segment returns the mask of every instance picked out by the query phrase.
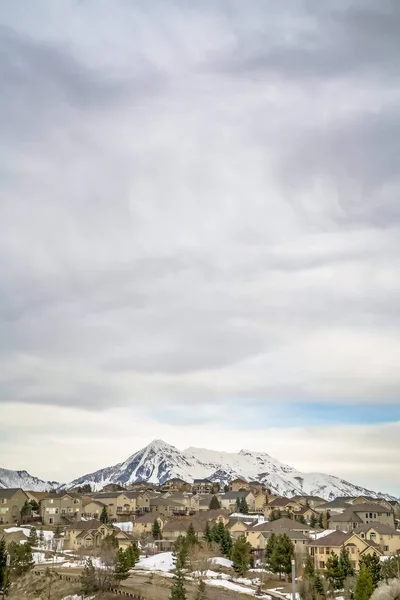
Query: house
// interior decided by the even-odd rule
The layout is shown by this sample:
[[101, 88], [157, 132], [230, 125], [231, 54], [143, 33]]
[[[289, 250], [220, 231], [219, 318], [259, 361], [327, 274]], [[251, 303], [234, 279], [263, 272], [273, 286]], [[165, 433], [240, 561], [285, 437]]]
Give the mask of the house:
[[272, 513], [285, 513], [292, 512], [295, 510], [301, 511], [302, 505], [296, 501], [292, 499], [284, 497], [279, 497], [266, 504], [264, 511], [264, 518], [269, 519]]
[[[266, 493], [259, 493], [255, 496], [254, 505], [254, 512], [262, 514], [264, 514], [265, 507], [267, 502], [267, 498]], [[252, 489], [253, 493], [255, 493], [254, 489], [253, 491]]]
[[182, 502], [169, 498], [156, 497], [158, 498], [150, 498], [150, 509], [151, 513], [155, 513], [167, 516], [178, 515], [187, 515], [194, 514], [194, 510], [187, 506]]
[[72, 493], [54, 494], [49, 494], [40, 501], [41, 516], [43, 525], [64, 525], [81, 518], [83, 507], [81, 495], [70, 492]]
[[379, 523], [371, 523], [367, 524], [361, 525], [353, 531], [362, 539], [365, 540], [370, 540], [376, 543], [384, 556], [395, 556], [400, 554], [400, 531], [393, 528], [387, 525]]
[[235, 540], [242, 535], [244, 535], [247, 530], [247, 525], [243, 522], [244, 521], [239, 519], [231, 518], [226, 525], [226, 526], [230, 533], [233, 539], [234, 540]]
[[246, 490], [250, 490], [250, 488], [249, 484], [245, 479], [241, 478], [238, 478], [231, 480], [228, 485], [230, 493], [231, 492], [236, 492]]
[[328, 511], [331, 515], [340, 514], [347, 510], [351, 504], [351, 498], [345, 497], [339, 497], [329, 502], [325, 502], [314, 507], [318, 513], [324, 513]]
[[104, 506], [108, 506], [104, 503], [93, 499], [86, 498], [83, 502], [82, 517], [90, 519], [99, 519], [103, 510]]
[[125, 494], [132, 502], [134, 500], [135, 512], [138, 513], [150, 512], [150, 501], [151, 497], [150, 493], [144, 490], [139, 490], [135, 491], [126, 491]]
[[32, 500], [38, 503], [40, 503], [42, 499], [48, 496], [50, 492], [39, 492], [28, 490], [24, 490], [27, 495], [29, 499], [28, 501]]
[[200, 497], [199, 495], [186, 492], [177, 492], [169, 491], [161, 494], [161, 498], [166, 498], [179, 503], [189, 510], [198, 511], [199, 507]]
[[215, 489], [215, 484], [209, 480], [207, 479], [194, 479], [194, 481], [192, 485], [192, 489], [193, 493], [198, 494], [211, 494]]
[[300, 504], [304, 506], [308, 506], [312, 508], [314, 508], [319, 505], [327, 503], [326, 502], [326, 500], [318, 496], [306, 495], [296, 495], [298, 496], [293, 496], [292, 499], [293, 500]]
[[249, 490], [245, 490], [241, 491], [230, 491], [225, 493], [221, 495], [220, 499], [221, 507], [233, 511], [237, 509], [237, 501], [243, 498], [245, 499], [249, 508], [249, 511], [253, 512], [255, 509], [255, 497], [253, 493]]
[[162, 515], [155, 515], [151, 513], [145, 513], [137, 517], [136, 516], [133, 526], [133, 532], [138, 538], [144, 534], [148, 534], [150, 536], [152, 531], [153, 525], [156, 519], [162, 532], [166, 518]]
[[310, 533], [315, 530], [309, 526], [299, 523], [294, 520], [285, 517], [274, 521], [261, 523], [253, 526], [248, 526], [244, 535], [254, 550], [263, 551], [270, 535], [273, 533], [277, 535], [281, 534], [285, 534], [290, 537], [297, 547], [301, 547], [305, 546], [310, 537]]
[[310, 507], [306, 505], [301, 507], [303, 508], [298, 510], [294, 510], [292, 514], [293, 514], [294, 519], [301, 521], [303, 517], [308, 524], [310, 522], [312, 518], [318, 519], [320, 515], [317, 512], [317, 511]]
[[353, 532], [351, 533], [345, 533], [340, 531], [336, 531], [309, 543], [307, 548], [314, 561], [315, 568], [320, 571], [326, 570], [326, 563], [331, 553], [335, 553], [338, 557], [343, 547], [347, 549], [352, 566], [357, 572], [359, 569], [359, 561], [362, 556], [376, 554], [380, 557], [382, 554], [378, 545], [371, 540], [363, 539]]
[[102, 488], [101, 492], [113, 492], [124, 491], [127, 489], [122, 486], [122, 485], [115, 483], [111, 483], [106, 485]]
[[162, 531], [162, 543], [161, 545], [162, 549], [166, 549], [175, 542], [180, 535], [185, 535], [189, 526], [192, 525], [198, 538], [201, 539], [203, 535], [205, 527], [205, 521], [199, 519], [183, 518], [175, 518], [166, 521]]
[[25, 503], [25, 502], [30, 500], [29, 496], [20, 488], [8, 488], [4, 489], [0, 489], [0, 524], [14, 524], [20, 521], [21, 515], [21, 510]]
[[352, 505], [346, 509], [343, 513], [331, 516], [329, 520], [329, 527], [338, 531], [349, 532], [355, 530], [359, 525], [371, 523], [379, 523], [387, 525], [393, 528], [395, 524], [393, 511], [386, 508], [378, 504], [373, 504], [361, 503], [363, 504]]
[[359, 496], [355, 498], [353, 498], [351, 503], [352, 505], [367, 504], [378, 504], [390, 510], [392, 509], [390, 502], [386, 500], [383, 498], [378, 498], [370, 496]]
[[190, 492], [192, 487], [191, 484], [179, 478], [174, 478], [167, 480], [162, 484], [161, 489], [163, 491], [175, 491], [184, 492], [182, 491]]
[[256, 496], [259, 494], [266, 494], [266, 487], [264, 483], [257, 481], [253, 480], [248, 483], [249, 487], [249, 488], [254, 494]]
[[136, 512], [136, 497], [129, 497], [128, 494], [134, 494], [134, 492], [130, 492], [124, 491], [125, 492], [115, 491], [117, 492], [98, 493], [93, 499], [106, 505], [107, 509], [108, 519], [112, 522], [131, 518]]
[[100, 548], [104, 539], [108, 535], [112, 535], [116, 537], [120, 547], [124, 547], [130, 544], [133, 538], [119, 529], [95, 519], [87, 521], [79, 521], [72, 525], [65, 528], [64, 549], [77, 551], [82, 548], [87, 549], [96, 549]]

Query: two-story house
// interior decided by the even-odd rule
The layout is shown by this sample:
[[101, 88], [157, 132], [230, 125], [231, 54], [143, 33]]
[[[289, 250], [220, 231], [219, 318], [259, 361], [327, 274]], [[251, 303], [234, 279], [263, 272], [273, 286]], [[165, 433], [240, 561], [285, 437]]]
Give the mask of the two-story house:
[[64, 525], [69, 522], [78, 520], [81, 518], [83, 506], [81, 495], [74, 493], [65, 493], [63, 494], [50, 494], [41, 500], [40, 504], [42, 523], [45, 525]]
[[250, 490], [249, 482], [246, 480], [242, 478], [237, 478], [232, 480], [231, 480], [228, 485], [230, 493], [231, 492], [236, 492], [246, 490]]
[[283, 515], [284, 513], [293, 512], [296, 510], [300, 511], [302, 505], [298, 502], [292, 499], [284, 497], [279, 497], [267, 503], [264, 510], [264, 516], [268, 521], [270, 518], [272, 513], [280, 513]]
[[100, 493], [94, 496], [94, 500], [102, 503], [106, 505], [107, 509], [108, 518], [110, 522], [115, 522], [118, 520], [128, 519], [136, 513], [136, 501], [135, 492], [118, 491], [114, 492]]
[[79, 521], [70, 526], [66, 527], [64, 541], [64, 549], [77, 551], [82, 548], [94, 550], [100, 548], [104, 539], [108, 535], [113, 535], [118, 541], [120, 548], [130, 544], [133, 538], [119, 529], [95, 519], [87, 521]]
[[29, 501], [29, 496], [20, 488], [8, 488], [6, 489], [0, 489], [0, 524], [14, 524], [20, 520], [21, 516], [21, 510], [26, 501]]
[[330, 517], [329, 522], [329, 528], [339, 530], [337, 531], [349, 532], [355, 530], [359, 525], [373, 523], [379, 523], [387, 525], [394, 528], [395, 523], [393, 510], [379, 504], [374, 504], [360, 503], [362, 504], [353, 505], [345, 510], [344, 512]]
[[211, 494], [214, 488], [214, 483], [207, 479], [194, 479], [192, 486], [192, 489], [193, 493], [198, 494]]
[[377, 544], [384, 556], [395, 556], [400, 554], [400, 531], [393, 528], [387, 525], [379, 523], [369, 523], [357, 527], [354, 532], [363, 540], [369, 540]]
[[357, 571], [359, 570], [359, 561], [362, 556], [376, 554], [381, 557], [382, 553], [378, 545], [372, 540], [363, 539], [353, 532], [351, 533], [345, 533], [340, 531], [336, 531], [309, 543], [307, 548], [314, 561], [315, 568], [320, 571], [326, 570], [326, 563], [329, 557], [333, 553], [340, 557], [340, 553], [343, 547], [348, 551], [351, 564], [353, 568]]
[[161, 486], [161, 491], [191, 492], [191, 484], [179, 478], [173, 478], [165, 481]]
[[248, 506], [250, 512], [255, 512], [255, 497], [253, 493], [249, 490], [244, 490], [242, 491], [230, 491], [225, 493], [221, 495], [220, 500], [221, 508], [230, 510], [235, 511], [237, 508], [237, 502], [244, 498]]

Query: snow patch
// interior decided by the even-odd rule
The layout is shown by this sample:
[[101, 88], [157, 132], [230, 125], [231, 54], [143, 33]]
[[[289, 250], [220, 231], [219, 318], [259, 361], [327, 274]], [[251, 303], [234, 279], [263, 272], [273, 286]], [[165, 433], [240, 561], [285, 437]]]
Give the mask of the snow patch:
[[136, 564], [134, 568], [138, 570], [146, 570], [155, 571], [168, 572], [172, 571], [175, 567], [173, 556], [172, 552], [163, 552], [150, 557], [140, 559], [140, 561]]
[[231, 568], [233, 564], [234, 563], [230, 560], [224, 557], [213, 557], [215, 558], [211, 558], [210, 561], [212, 564], [216, 564], [227, 568]]

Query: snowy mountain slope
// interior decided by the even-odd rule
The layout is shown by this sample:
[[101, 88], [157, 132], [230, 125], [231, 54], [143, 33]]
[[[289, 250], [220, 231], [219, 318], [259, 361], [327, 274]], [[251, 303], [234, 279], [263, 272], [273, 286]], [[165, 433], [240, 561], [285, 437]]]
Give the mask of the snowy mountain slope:
[[9, 488], [21, 488], [25, 490], [36, 491], [47, 491], [53, 488], [57, 488], [61, 484], [58, 482], [51, 482], [42, 480], [30, 475], [27, 471], [14, 471], [0, 468], [0, 489]]
[[231, 453], [195, 448], [189, 448], [182, 452], [176, 448], [160, 440], [154, 440], [149, 445], [130, 456], [127, 460], [114, 466], [103, 469], [76, 479], [65, 487], [73, 487], [89, 483], [97, 490], [109, 483], [129, 484], [138, 481], [146, 481], [154, 483], [162, 483], [170, 478], [177, 477], [189, 482], [196, 478], [208, 478], [215, 481], [220, 481], [224, 484], [231, 479], [237, 477], [260, 480], [275, 493], [288, 496], [298, 494], [318, 495], [330, 500], [338, 496], [367, 495], [380, 495], [390, 498], [390, 496], [375, 492], [333, 476], [320, 473], [302, 473], [264, 453], [242, 450], [238, 453]]

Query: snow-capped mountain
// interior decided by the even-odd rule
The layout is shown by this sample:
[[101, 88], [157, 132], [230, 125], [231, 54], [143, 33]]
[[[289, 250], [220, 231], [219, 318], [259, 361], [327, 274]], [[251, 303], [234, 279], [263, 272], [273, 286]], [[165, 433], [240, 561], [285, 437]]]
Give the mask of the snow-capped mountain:
[[109, 483], [127, 484], [139, 481], [147, 481], [153, 483], [162, 483], [171, 478], [177, 477], [189, 482], [196, 478], [207, 478], [224, 484], [233, 478], [240, 477], [262, 481], [272, 492], [287, 496], [298, 494], [318, 495], [329, 500], [339, 496], [370, 495], [392, 497], [353, 484], [334, 476], [318, 473], [302, 473], [264, 453], [242, 450], [238, 453], [221, 452], [197, 448], [189, 448], [182, 451], [160, 440], [154, 440], [149, 445], [135, 453], [123, 462], [76, 479], [64, 487], [69, 488], [89, 483], [96, 491]]
[[61, 486], [59, 482], [44, 481], [36, 477], [32, 476], [25, 470], [19, 471], [9, 470], [0, 468], [0, 489], [9, 488], [21, 488], [25, 490], [36, 491], [46, 491]]

